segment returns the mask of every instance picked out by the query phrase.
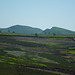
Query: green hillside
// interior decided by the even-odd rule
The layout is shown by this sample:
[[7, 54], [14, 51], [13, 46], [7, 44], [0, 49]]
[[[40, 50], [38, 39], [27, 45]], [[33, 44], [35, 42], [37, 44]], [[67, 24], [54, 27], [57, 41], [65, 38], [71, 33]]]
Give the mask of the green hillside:
[[38, 28], [34, 28], [29, 26], [16, 25], [6, 28], [0, 28], [0, 29], [2, 32], [6, 32], [19, 33], [28, 33], [35, 34], [33, 33], [44, 34], [54, 34], [52, 33], [61, 34], [75, 34], [75, 32], [73, 31], [68, 30], [63, 28], [55, 27], [50, 28], [52, 29], [48, 29], [44, 30], [44, 31]]
[[2, 32], [10, 32], [23, 33], [41, 33], [42, 31], [42, 30], [38, 28], [34, 28], [27, 26], [17, 25], [13, 25], [15, 26], [12, 26], [8, 28], [0, 28], [1, 31], [2, 29]]
[[47, 29], [42, 32], [45, 33], [49, 33], [49, 31], [52, 35], [52, 33], [61, 34], [75, 34], [75, 32], [73, 31], [68, 30], [63, 28], [55, 27], [50, 28], [52, 29]]

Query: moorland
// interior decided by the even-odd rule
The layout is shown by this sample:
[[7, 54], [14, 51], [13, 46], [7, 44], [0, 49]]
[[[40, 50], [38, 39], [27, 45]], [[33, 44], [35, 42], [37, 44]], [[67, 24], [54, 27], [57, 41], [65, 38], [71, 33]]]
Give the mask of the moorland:
[[27, 34], [15, 33], [1, 32], [0, 35], [0, 75], [75, 75], [75, 36], [74, 34], [60, 35], [55, 35], [55, 36], [47, 34], [40, 34], [37, 36], [34, 34]]

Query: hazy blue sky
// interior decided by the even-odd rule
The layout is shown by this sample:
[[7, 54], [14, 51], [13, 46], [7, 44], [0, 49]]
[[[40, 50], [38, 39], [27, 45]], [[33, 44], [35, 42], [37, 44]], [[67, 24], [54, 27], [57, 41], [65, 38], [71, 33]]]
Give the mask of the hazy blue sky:
[[10, 27], [10, 26], [18, 24], [20, 25], [24, 25], [28, 26], [37, 27], [43, 29], [50, 28], [54, 26], [60, 27], [68, 29], [73, 30], [75, 31], [75, 0], [0, 0], [0, 28]]

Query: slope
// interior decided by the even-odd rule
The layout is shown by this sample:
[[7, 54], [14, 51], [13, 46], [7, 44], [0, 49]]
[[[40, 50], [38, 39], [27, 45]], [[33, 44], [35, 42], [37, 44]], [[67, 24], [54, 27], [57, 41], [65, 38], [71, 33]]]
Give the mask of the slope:
[[49, 33], [49, 31], [52, 35], [52, 33], [61, 34], [75, 34], [75, 32], [73, 31], [68, 30], [63, 28], [55, 27], [50, 28], [52, 29], [47, 29], [42, 32], [45, 33]]
[[8, 28], [0, 28], [1, 31], [2, 29], [2, 32], [10, 32], [23, 33], [41, 33], [42, 31], [42, 30], [38, 28], [34, 28], [27, 26], [17, 25], [13, 25], [15, 26], [12, 26]]

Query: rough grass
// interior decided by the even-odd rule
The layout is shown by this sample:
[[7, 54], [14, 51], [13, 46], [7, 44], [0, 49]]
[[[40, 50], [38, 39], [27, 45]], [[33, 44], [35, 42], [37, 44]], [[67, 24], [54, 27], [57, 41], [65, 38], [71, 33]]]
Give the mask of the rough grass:
[[10, 54], [16, 56], [24, 56], [25, 54], [25, 52], [23, 51], [10, 51], [6, 50], [4, 51], [8, 53], [6, 54]]
[[74, 50], [75, 50], [75, 47], [69, 47], [70, 51], [71, 49]]
[[17, 69], [17, 70], [21, 70], [20, 71], [19, 73], [23, 75], [60, 75], [60, 74], [53, 72], [45, 71], [34, 69], [30, 68], [22, 67], [19, 68], [18, 66]]
[[69, 53], [74, 54], [75, 54], [75, 51], [69, 51]]
[[[16, 35], [29, 36], [35, 36], [35, 34], [31, 34], [27, 33], [29, 34], [25, 33], [13, 33], [9, 32], [11, 33], [7, 32], [1, 32], [0, 35]], [[75, 34], [60, 34], [58, 35], [57, 33], [55, 37], [71, 37], [75, 37]], [[43, 37], [54, 37], [52, 34], [38, 34], [38, 36]]]
[[[66, 65], [66, 68], [70, 69], [68, 70], [73, 70], [73, 72], [75, 68], [75, 64], [74, 63], [70, 63], [66, 62], [64, 58], [62, 56], [59, 50], [58, 52], [58, 49], [66, 50], [67, 48], [67, 51], [70, 47], [74, 47], [75, 46], [74, 41], [72, 44], [70, 41], [72, 40], [69, 40], [69, 44], [67, 41], [67, 43], [65, 42], [62, 43], [61, 41], [65, 40], [63, 41], [66, 41], [66, 39], [61, 40], [63, 39], [59, 38], [61, 39], [51, 38], [43, 38], [45, 39], [41, 38], [37, 38], [39, 37], [33, 38], [35, 37], [31, 38], [32, 37], [26, 38], [28, 37], [24, 38], [26, 37], [20, 38], [24, 40], [23, 42], [22, 40], [15, 38], [17, 39], [13, 39], [13, 37], [11, 37], [5, 36], [7, 37], [2, 36], [2, 38], [0, 35], [0, 42], [3, 43], [0, 47], [0, 62], [4, 63], [13, 64], [17, 64], [29, 66], [38, 66], [53, 67], [59, 67], [57, 68], [61, 67], [59, 68], [64, 69]], [[48, 72], [50, 73], [43, 71], [45, 72], [39, 71], [34, 70], [36, 69], [32, 70], [34, 69], [30, 70], [29, 68], [20, 67], [22, 68], [17, 67], [19, 68], [17, 69], [21, 71], [18, 73], [18, 75], [25, 75], [25, 73], [29, 74], [30, 75], [32, 72], [32, 75], [36, 75], [36, 73], [40, 75], [48, 74], [48, 75], [52, 74], [52, 75], [55, 73], [52, 73]], [[17, 57], [13, 55], [10, 54], [14, 54], [17, 55], [21, 54], [20, 51], [22, 51], [23, 49], [25, 53], [26, 51], [25, 55], [18, 57]], [[50, 63], [49, 61], [51, 61], [51, 60], [58, 63], [59, 64], [54, 63]], [[8, 53], [4, 51], [7, 50], [8, 50], [9, 54], [6, 54]], [[27, 51], [30, 53], [30, 54], [27, 53]], [[44, 61], [48, 61], [48, 62], [44, 62]], [[15, 53], [12, 52], [16, 51], [15, 52]], [[30, 56], [31, 53], [32, 56]], [[37, 54], [38, 56], [38, 57], [36, 56]], [[19, 53], [16, 52], [18, 51]], [[17, 74], [13, 74], [16, 75], [17, 75]], [[35, 52], [35, 56], [34, 54]], [[9, 75], [8, 73], [7, 75]], [[68, 39], [67, 40], [68, 42]]]
[[51, 54], [39, 53], [39, 55], [48, 59], [51, 60], [58, 62], [59, 64], [63, 64], [67, 63], [61, 56], [53, 54]]
[[19, 75], [17, 71], [16, 70], [15, 66], [10, 64], [5, 63], [1, 62], [3, 63], [0, 62], [0, 75]]

